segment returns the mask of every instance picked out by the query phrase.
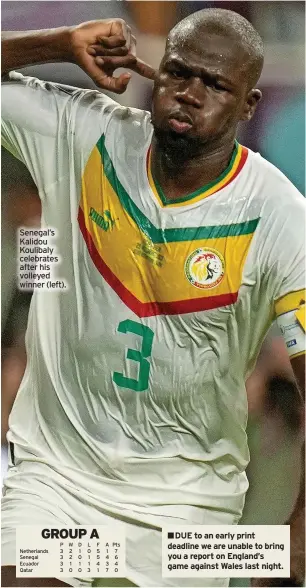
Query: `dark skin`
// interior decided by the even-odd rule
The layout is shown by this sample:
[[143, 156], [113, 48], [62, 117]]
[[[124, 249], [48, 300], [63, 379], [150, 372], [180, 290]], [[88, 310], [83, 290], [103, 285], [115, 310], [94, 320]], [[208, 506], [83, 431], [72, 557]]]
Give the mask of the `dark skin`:
[[[155, 80], [152, 109], [152, 120], [155, 130], [152, 147], [152, 172], [169, 200], [185, 196], [218, 177], [227, 166], [231, 157], [239, 121], [246, 121], [251, 119], [261, 98], [261, 91], [250, 87], [248, 75], [248, 55], [228, 38], [209, 32], [205, 35], [205, 42], [199, 46], [196, 38], [187, 38], [184, 43], [174, 38], [168, 43], [165, 54]], [[190, 120], [192, 126], [184, 132], [176, 133], [171, 127], [171, 120], [176, 117]], [[159, 132], [163, 133], [160, 141]]]
[[[279, 579], [275, 578], [252, 578], [252, 587], [268, 587], [293, 586], [303, 586], [305, 574], [305, 444], [303, 444], [302, 451], [302, 461], [300, 485], [300, 491], [296, 503], [287, 523], [290, 524], [290, 557], [291, 577]], [[291, 360], [291, 364], [304, 404], [305, 402], [305, 355], [301, 355]]]
[[[215, 179], [225, 170], [230, 160], [239, 122], [251, 120], [262, 94], [255, 87], [259, 69], [250, 63], [250, 57], [243, 44], [235, 34], [228, 34], [215, 23], [212, 29], [204, 22], [201, 26], [201, 43], [199, 43], [199, 31], [190, 35], [181, 31], [179, 36], [171, 35], [159, 72], [135, 57], [135, 39], [126, 23], [118, 19], [90, 22], [75, 27], [7, 35], [2, 50], [2, 65], [4, 73], [30, 64], [59, 61], [68, 61], [78, 64], [95, 82], [101, 89], [120, 93], [124, 92], [130, 80], [130, 74], [125, 73], [115, 78], [114, 73], [118, 67], [126, 67], [149, 79], [155, 79], [152, 120], [155, 130], [152, 146], [152, 162], [153, 172], [167, 197], [174, 200], [188, 194]], [[303, 541], [304, 503], [304, 482], [302, 481], [300, 494], [289, 521], [291, 529], [291, 580], [302, 586], [304, 575]], [[6, 565], [2, 570], [2, 586], [67, 586], [57, 579], [16, 578], [16, 567]], [[291, 360], [292, 366], [300, 388], [304, 390], [305, 372], [305, 356]], [[272, 586], [281, 580], [254, 578], [252, 586]], [[182, 132], [183, 119], [192, 125]]]

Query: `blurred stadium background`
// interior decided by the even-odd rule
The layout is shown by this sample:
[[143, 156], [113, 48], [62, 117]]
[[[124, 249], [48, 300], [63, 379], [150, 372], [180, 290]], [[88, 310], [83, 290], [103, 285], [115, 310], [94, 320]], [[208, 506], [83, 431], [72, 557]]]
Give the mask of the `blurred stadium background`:
[[[157, 67], [163, 52], [167, 31], [179, 20], [190, 13], [205, 7], [223, 7], [240, 13], [252, 22], [264, 39], [266, 51], [265, 66], [259, 86], [265, 95], [252, 122], [240, 128], [239, 140], [248, 147], [259, 152], [283, 171], [305, 195], [305, 3], [299, 1], [197, 2], [187, 1], [81, 1], [2, 1], [2, 30], [25, 30], [77, 24], [84, 21], [103, 18], [120, 17], [128, 21], [138, 39], [138, 55]], [[303, 425], [304, 419], [286, 350], [277, 328], [273, 326], [264, 344], [255, 370], [247, 384], [249, 404], [249, 423], [248, 427], [251, 458], [248, 474], [250, 482], [242, 524], [281, 524], [288, 517], [298, 490], [300, 471], [300, 448], [304, 434]], [[6, 436], [9, 413], [25, 368], [26, 358], [24, 339], [31, 294], [20, 293], [16, 288], [16, 230], [19, 225], [39, 226], [40, 204], [36, 189], [26, 169], [3, 150], [2, 155], [2, 409], [2, 478], [6, 469]], [[78, 68], [71, 64], [49, 64], [21, 70], [26, 74], [81, 87], [94, 87], [93, 82]], [[150, 109], [151, 83], [134, 75], [127, 93], [115, 99], [127, 105]], [[247, 578], [230, 582], [232, 586], [249, 586]]]

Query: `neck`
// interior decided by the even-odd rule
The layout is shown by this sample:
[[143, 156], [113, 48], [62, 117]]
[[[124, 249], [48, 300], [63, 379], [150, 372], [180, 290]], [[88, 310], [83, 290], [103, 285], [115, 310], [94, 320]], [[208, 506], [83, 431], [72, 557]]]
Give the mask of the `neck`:
[[218, 178], [218, 176], [228, 167], [234, 148], [234, 140], [233, 138], [225, 144], [216, 146], [204, 146], [200, 153], [195, 153], [183, 158], [179, 157], [180, 149], [170, 149], [161, 144], [153, 134], [151, 162], [153, 175], [161, 187], [167, 199], [175, 200], [193, 192]]

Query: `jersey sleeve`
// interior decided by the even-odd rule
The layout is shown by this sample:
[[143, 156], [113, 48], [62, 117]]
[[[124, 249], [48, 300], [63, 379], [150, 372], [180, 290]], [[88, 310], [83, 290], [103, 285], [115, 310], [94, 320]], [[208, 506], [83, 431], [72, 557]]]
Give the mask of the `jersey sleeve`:
[[305, 240], [306, 218], [306, 205], [304, 197], [298, 193], [293, 196], [291, 206], [285, 207], [280, 220], [280, 225], [278, 230], [274, 237], [273, 251], [275, 268], [275, 272], [274, 309], [276, 317], [288, 312], [299, 309], [305, 302], [306, 270]]
[[306, 211], [306, 203], [304, 198], [293, 186], [288, 192], [287, 203], [278, 210], [274, 210], [277, 217], [275, 223], [271, 217], [270, 228], [266, 246], [270, 277], [269, 288], [271, 295], [274, 312], [274, 319], [276, 319], [284, 338], [290, 358], [305, 352], [306, 347], [305, 328], [305, 319], [306, 253], [305, 249]]
[[[108, 117], [117, 105], [114, 101], [99, 92], [91, 90], [82, 90], [68, 86], [41, 81], [35, 78], [25, 76], [12, 71], [8, 80], [2, 83], [2, 143], [4, 147], [25, 164], [38, 188], [41, 197], [56, 182], [66, 175], [69, 165], [69, 150], [81, 150], [83, 158], [95, 142], [97, 134], [104, 132]], [[97, 99], [99, 103], [99, 118], [93, 105]]]

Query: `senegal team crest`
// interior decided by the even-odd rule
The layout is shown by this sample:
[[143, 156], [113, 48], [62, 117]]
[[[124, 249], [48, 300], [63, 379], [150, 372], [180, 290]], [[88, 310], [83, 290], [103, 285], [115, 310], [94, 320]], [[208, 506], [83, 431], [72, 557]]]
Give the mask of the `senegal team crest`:
[[192, 285], [198, 288], [205, 289], [215, 288], [222, 280], [224, 276], [225, 263], [222, 255], [214, 249], [208, 248], [199, 248], [192, 252], [188, 257], [185, 263], [185, 273], [187, 278]]

